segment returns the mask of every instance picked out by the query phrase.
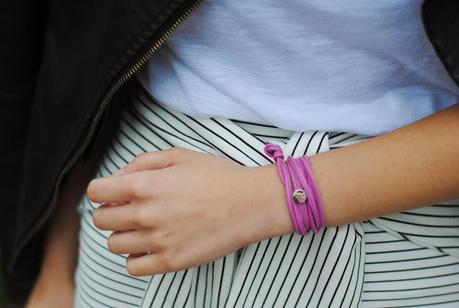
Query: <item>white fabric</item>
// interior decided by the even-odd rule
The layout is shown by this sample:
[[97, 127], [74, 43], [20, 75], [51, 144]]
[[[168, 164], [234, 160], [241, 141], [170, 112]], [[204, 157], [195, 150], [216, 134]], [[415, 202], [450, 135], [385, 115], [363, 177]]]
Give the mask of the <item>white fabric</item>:
[[[75, 307], [172, 308], [245, 308], [362, 307], [459, 307], [459, 203], [459, 199], [348, 225], [326, 228], [316, 234], [300, 235], [290, 234], [251, 244], [214, 261], [181, 271], [149, 276], [135, 277], [128, 274], [126, 268], [126, 255], [118, 255], [108, 251], [107, 240], [111, 232], [98, 229], [93, 223], [93, 212], [99, 206], [84, 196], [79, 205], [81, 213], [80, 248], [76, 282]], [[205, 119], [194, 118], [158, 104], [142, 91], [124, 106], [119, 127], [112, 142], [107, 148], [97, 172], [97, 177], [109, 176], [130, 162], [141, 153], [163, 150], [178, 146], [230, 159], [242, 165], [255, 167], [273, 162], [262, 152], [266, 142], [275, 142], [283, 148], [285, 155], [303, 156], [340, 148], [365, 140], [365, 136], [346, 133], [330, 133], [321, 131], [295, 132], [268, 126], [219, 118]]]
[[359, 0], [266, 0], [252, 1], [206, 0], [179, 28], [139, 75], [141, 82], [157, 100], [175, 109], [193, 116], [204, 117], [215, 116], [268, 124], [297, 131], [317, 130], [342, 131], [373, 135], [400, 127], [437, 111], [458, 101], [459, 91], [449, 78], [424, 33], [420, 14], [421, 0], [387, 0], [381, 1]]

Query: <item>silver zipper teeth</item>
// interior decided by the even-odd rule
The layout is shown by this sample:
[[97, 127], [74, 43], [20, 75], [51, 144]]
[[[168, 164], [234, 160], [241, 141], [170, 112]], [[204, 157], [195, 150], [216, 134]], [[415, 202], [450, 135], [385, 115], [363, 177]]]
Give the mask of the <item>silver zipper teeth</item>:
[[56, 203], [58, 190], [65, 174], [72, 168], [88, 145], [94, 134], [98, 123], [105, 109], [118, 89], [140, 69], [151, 57], [167, 40], [177, 28], [200, 4], [203, 0], [198, 0], [182, 15], [176, 21], [153, 45], [128, 71], [128, 72], [115, 81], [112, 87], [111, 87], [102, 101], [85, 140], [84, 140], [79, 148], [74, 152], [75, 154], [68, 161], [59, 175], [57, 181], [53, 194], [50, 206], [48, 206], [44, 214], [39, 219], [32, 229], [23, 237], [22, 241], [18, 244], [18, 248], [12, 259], [11, 266], [12, 267], [19, 254], [32, 237], [41, 229], [51, 214]]

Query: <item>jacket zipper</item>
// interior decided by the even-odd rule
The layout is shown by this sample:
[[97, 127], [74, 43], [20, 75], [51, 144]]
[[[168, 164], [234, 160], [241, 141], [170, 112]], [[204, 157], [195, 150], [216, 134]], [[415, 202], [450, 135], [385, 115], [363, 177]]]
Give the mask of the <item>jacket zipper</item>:
[[103, 114], [117, 90], [139, 70], [151, 57], [167, 40], [183, 21], [201, 4], [202, 0], [195, 0], [195, 2], [175, 21], [173, 25], [164, 32], [160, 37], [143, 55], [129, 70], [113, 83], [104, 97], [101, 102], [98, 110], [92, 121], [89, 131], [79, 147], [74, 151], [74, 155], [68, 159], [58, 176], [54, 191], [51, 199], [51, 203], [43, 214], [38, 218], [36, 223], [30, 231], [23, 236], [11, 261], [10, 268], [12, 270], [16, 260], [22, 250], [26, 245], [38, 232], [44, 225], [51, 215], [57, 201], [57, 193], [63, 178], [76, 163], [90, 142], [95, 132], [98, 123]]

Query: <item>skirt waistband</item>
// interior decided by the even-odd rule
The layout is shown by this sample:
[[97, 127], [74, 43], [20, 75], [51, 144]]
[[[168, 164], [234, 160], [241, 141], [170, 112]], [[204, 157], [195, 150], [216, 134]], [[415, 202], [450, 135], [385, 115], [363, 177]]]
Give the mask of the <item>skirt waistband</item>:
[[218, 117], [206, 118], [193, 117], [171, 109], [153, 98], [143, 89], [139, 92], [133, 106], [130, 101], [126, 108], [133, 117], [160, 132], [164, 133], [165, 140], [172, 138], [172, 146], [192, 147], [196, 150], [208, 153], [225, 156], [241, 164], [249, 166], [263, 165], [272, 162], [264, 153], [263, 148], [267, 142], [279, 144], [283, 149], [285, 154], [294, 156], [311, 155], [360, 142], [372, 137], [363, 135], [343, 132], [311, 131], [303, 132], [297, 132], [280, 128], [274, 126]]

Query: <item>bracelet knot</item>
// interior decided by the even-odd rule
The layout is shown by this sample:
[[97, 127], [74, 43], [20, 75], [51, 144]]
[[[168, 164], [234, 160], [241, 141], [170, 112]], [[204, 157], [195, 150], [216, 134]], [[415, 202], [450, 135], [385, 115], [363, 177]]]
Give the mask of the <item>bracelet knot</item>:
[[277, 162], [278, 159], [280, 159], [284, 160], [284, 157], [283, 152], [280, 146], [276, 144], [273, 144], [269, 143], [265, 145], [264, 150], [265, 154], [272, 158], [273, 158], [273, 160]]

